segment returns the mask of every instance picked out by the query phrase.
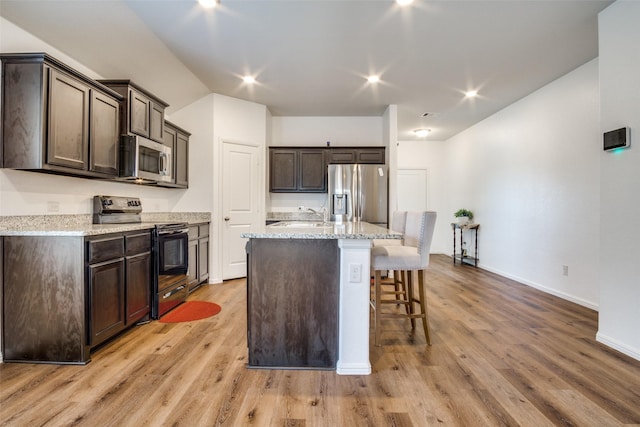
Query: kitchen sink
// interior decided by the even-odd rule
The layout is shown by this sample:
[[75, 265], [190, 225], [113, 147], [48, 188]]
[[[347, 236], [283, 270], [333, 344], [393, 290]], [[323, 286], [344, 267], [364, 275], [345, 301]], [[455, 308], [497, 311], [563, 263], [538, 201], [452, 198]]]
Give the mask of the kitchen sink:
[[284, 228], [309, 228], [326, 227], [331, 226], [331, 224], [322, 222], [306, 221], [285, 221], [272, 224], [271, 227]]

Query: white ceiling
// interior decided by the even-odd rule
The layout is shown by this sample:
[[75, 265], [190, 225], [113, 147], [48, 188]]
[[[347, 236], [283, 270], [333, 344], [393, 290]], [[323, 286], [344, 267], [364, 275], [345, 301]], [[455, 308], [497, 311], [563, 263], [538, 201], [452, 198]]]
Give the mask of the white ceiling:
[[[0, 15], [78, 61], [105, 78], [129, 78], [170, 104], [170, 113], [211, 92], [253, 101], [267, 106], [274, 116], [381, 116], [389, 104], [398, 104], [398, 139], [415, 139], [410, 131], [423, 126], [433, 130], [428, 139], [445, 140], [597, 56], [597, 13], [613, 1], [569, 0], [432, 1], [418, 0], [404, 9], [390, 0], [280, 0], [224, 0], [213, 10], [203, 10], [195, 0], [43, 0], [0, 0]], [[239, 79], [246, 73], [254, 75], [259, 83], [250, 87]], [[365, 81], [367, 74], [380, 74], [381, 82], [373, 86]], [[462, 92], [472, 89], [480, 91], [476, 99], [465, 99]], [[437, 114], [422, 118], [424, 112]]]

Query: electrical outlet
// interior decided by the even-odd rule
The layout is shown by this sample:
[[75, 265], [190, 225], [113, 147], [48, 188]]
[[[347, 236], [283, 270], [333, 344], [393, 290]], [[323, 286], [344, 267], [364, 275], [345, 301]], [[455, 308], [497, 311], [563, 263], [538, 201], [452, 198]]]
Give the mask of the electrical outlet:
[[360, 264], [349, 264], [349, 281], [352, 283], [358, 283], [361, 281], [362, 275], [362, 265]]
[[568, 265], [563, 265], [562, 268], [563, 274], [564, 276], [568, 276], [568, 272], [569, 268]]

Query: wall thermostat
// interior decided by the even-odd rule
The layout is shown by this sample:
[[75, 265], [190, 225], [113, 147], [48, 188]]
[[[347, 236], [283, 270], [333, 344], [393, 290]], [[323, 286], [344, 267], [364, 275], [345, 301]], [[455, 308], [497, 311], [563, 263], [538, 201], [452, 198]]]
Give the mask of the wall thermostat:
[[622, 128], [603, 133], [603, 149], [606, 151], [612, 150], [620, 148], [625, 148], [629, 147], [630, 143], [630, 130], [627, 126]]

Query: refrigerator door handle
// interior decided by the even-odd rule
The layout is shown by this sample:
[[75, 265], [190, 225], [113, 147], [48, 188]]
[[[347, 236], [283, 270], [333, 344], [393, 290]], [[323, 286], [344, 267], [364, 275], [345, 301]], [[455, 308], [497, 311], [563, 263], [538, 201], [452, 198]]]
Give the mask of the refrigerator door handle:
[[363, 209], [363, 202], [364, 204], [363, 195], [362, 180], [363, 178], [362, 173], [362, 169], [360, 165], [356, 165], [357, 171], [357, 193], [358, 197], [357, 208], [356, 220], [359, 221], [362, 219]]

